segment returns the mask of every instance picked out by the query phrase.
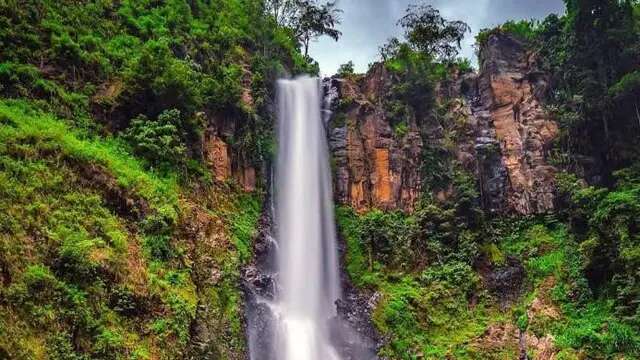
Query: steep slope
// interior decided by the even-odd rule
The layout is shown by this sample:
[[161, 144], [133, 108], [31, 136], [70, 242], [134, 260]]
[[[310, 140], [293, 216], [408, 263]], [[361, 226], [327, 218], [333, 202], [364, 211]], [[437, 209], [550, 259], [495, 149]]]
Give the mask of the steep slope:
[[401, 132], [394, 129], [382, 106], [384, 95], [389, 89], [393, 77], [381, 63], [373, 67], [365, 77], [358, 79], [344, 79], [334, 78], [328, 85], [337, 91], [337, 100], [338, 113], [334, 116], [331, 124], [330, 145], [334, 155], [335, 189], [336, 199], [341, 203], [348, 204], [359, 210], [374, 208], [412, 210], [420, 192], [420, 165], [418, 161], [422, 148], [422, 141], [416, 122], [411, 120]]
[[[244, 357], [241, 305], [236, 289], [241, 256], [232, 243], [246, 241], [260, 209], [256, 202], [237, 195], [220, 195], [217, 187], [209, 186], [197, 192], [181, 189], [173, 175], [158, 176], [144, 170], [139, 161], [126, 154], [117, 140], [86, 139], [53, 116], [33, 110], [29, 103], [3, 101], [0, 105], [2, 123], [0, 155], [2, 160], [1, 243], [2, 287], [0, 351], [5, 357], [19, 359], [63, 359], [91, 357], [102, 358], [181, 358], [202, 353], [202, 346], [209, 353], [231, 359]], [[235, 211], [243, 211], [245, 229]]]
[[480, 72], [477, 82], [477, 92], [474, 96], [479, 96], [479, 106], [472, 106], [474, 117], [485, 117], [489, 114], [489, 137], [494, 134], [500, 146], [501, 161], [507, 172], [506, 187], [505, 209], [524, 215], [545, 212], [554, 209], [554, 177], [555, 169], [549, 165], [547, 158], [553, 141], [558, 134], [558, 126], [543, 107], [543, 100], [549, 87], [548, 81], [549, 75], [537, 69], [535, 55], [525, 49], [525, 45], [515, 38], [502, 34], [492, 35], [480, 52]]

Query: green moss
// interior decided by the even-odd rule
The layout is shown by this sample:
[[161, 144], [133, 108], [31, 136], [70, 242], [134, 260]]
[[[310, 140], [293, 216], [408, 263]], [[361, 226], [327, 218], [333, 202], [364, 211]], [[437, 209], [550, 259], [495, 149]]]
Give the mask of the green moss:
[[346, 269], [355, 286], [363, 288], [377, 285], [377, 275], [374, 271], [374, 266], [372, 258], [368, 250], [362, 242], [362, 228], [358, 216], [351, 208], [345, 207], [338, 207], [336, 210], [336, 218], [341, 235], [344, 239], [347, 247], [346, 254]]
[[234, 209], [231, 215], [228, 219], [230, 225], [231, 235], [241, 262], [246, 262], [252, 258], [253, 241], [255, 237], [259, 218], [261, 214], [261, 202], [259, 197], [254, 194], [247, 194], [237, 198], [234, 203]]

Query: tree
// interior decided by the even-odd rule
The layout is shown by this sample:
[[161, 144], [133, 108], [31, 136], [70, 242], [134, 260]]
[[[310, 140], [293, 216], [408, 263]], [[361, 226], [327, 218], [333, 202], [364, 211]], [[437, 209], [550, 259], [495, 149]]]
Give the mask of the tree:
[[322, 4], [318, 4], [315, 0], [267, 0], [265, 4], [267, 12], [272, 15], [278, 25], [291, 29], [299, 43], [304, 49], [304, 56], [308, 57], [308, 50], [310, 42], [315, 39], [322, 36], [328, 36], [337, 41], [342, 34], [340, 31], [335, 28], [340, 22], [339, 14], [343, 11], [337, 8], [335, 1]]
[[634, 0], [566, 0], [567, 14], [559, 21], [552, 18], [544, 21], [540, 30], [542, 54], [551, 59], [549, 62], [555, 75], [556, 101], [564, 105], [574, 103], [578, 104], [576, 113], [579, 121], [569, 124], [566, 134], [568, 151], [590, 156], [599, 159], [603, 167], [604, 181], [611, 181], [611, 173], [616, 166], [617, 161], [622, 160], [623, 148], [632, 148], [636, 133], [628, 130], [638, 127], [638, 116], [635, 110], [635, 104], [623, 100], [634, 99], [635, 89], [635, 75], [624, 76], [637, 70], [640, 45], [634, 17]]
[[469, 26], [463, 21], [450, 21], [443, 18], [438, 10], [429, 5], [420, 4], [408, 6], [406, 15], [397, 23], [405, 29], [405, 36], [409, 43], [416, 49], [438, 58], [443, 61], [453, 61], [458, 54], [461, 47], [461, 42], [465, 34], [471, 30]]
[[395, 57], [398, 53], [402, 44], [402, 42], [398, 38], [394, 37], [389, 39], [385, 45], [379, 47], [379, 51], [382, 58], [385, 62]]
[[339, 14], [343, 11], [338, 9], [335, 2], [329, 2], [319, 6], [310, 0], [299, 0], [303, 10], [298, 22], [295, 35], [304, 48], [304, 54], [307, 58], [309, 45], [311, 41], [321, 36], [328, 36], [337, 41], [342, 34], [339, 30], [335, 29], [336, 25], [340, 24]]
[[156, 119], [150, 119], [142, 114], [132, 120], [130, 126], [124, 134], [124, 138], [128, 140], [136, 154], [147, 159], [152, 166], [168, 166], [180, 164], [185, 160], [186, 148], [184, 140], [183, 121], [180, 111], [175, 109], [163, 111]]
[[355, 70], [354, 69], [354, 65], [353, 61], [348, 61], [347, 63], [340, 65], [339, 69], [338, 70], [338, 76], [342, 77], [343, 78], [348, 77], [354, 75]]
[[295, 19], [299, 19], [301, 11], [300, 1], [296, 0], [266, 0], [265, 5], [267, 14], [271, 15], [275, 21], [279, 26], [286, 27], [294, 27]]

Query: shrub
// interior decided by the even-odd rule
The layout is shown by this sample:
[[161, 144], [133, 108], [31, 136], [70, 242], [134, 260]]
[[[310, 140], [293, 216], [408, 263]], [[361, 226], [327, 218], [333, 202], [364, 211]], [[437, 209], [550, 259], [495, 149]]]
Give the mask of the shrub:
[[164, 166], [179, 165], [185, 162], [186, 147], [184, 143], [185, 132], [182, 127], [183, 122], [181, 116], [180, 111], [173, 109], [162, 112], [155, 120], [148, 119], [145, 115], [140, 115], [133, 120], [124, 135], [131, 145], [136, 154], [145, 158], [154, 166]]
[[337, 75], [342, 78], [347, 78], [351, 77], [355, 74], [354, 69], [354, 62], [350, 61], [346, 63], [341, 65], [340, 66], [338, 70]]
[[175, 249], [173, 247], [171, 241], [175, 227], [176, 219], [171, 216], [172, 214], [161, 210], [145, 218], [142, 223], [142, 228], [145, 235], [145, 247], [149, 252], [152, 257], [161, 260], [168, 260], [176, 255]]

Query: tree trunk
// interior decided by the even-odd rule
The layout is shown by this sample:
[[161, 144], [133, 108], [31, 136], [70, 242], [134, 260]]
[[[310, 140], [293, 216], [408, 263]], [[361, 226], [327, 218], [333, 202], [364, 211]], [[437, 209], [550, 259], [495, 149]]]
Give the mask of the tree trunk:
[[634, 103], [635, 111], [639, 126], [640, 126], [640, 112], [638, 108], [637, 101], [638, 100], [634, 100]]
[[307, 35], [305, 35], [304, 42], [304, 53], [305, 59], [308, 55], [309, 42], [310, 40], [308, 35]]
[[274, 7], [273, 12], [275, 21], [277, 25], [281, 25], [280, 23], [279, 14], [280, 8], [279, 4], [279, 0], [275, 0], [274, 3]]
[[527, 350], [526, 339], [526, 331], [519, 329], [519, 360], [528, 360]]

